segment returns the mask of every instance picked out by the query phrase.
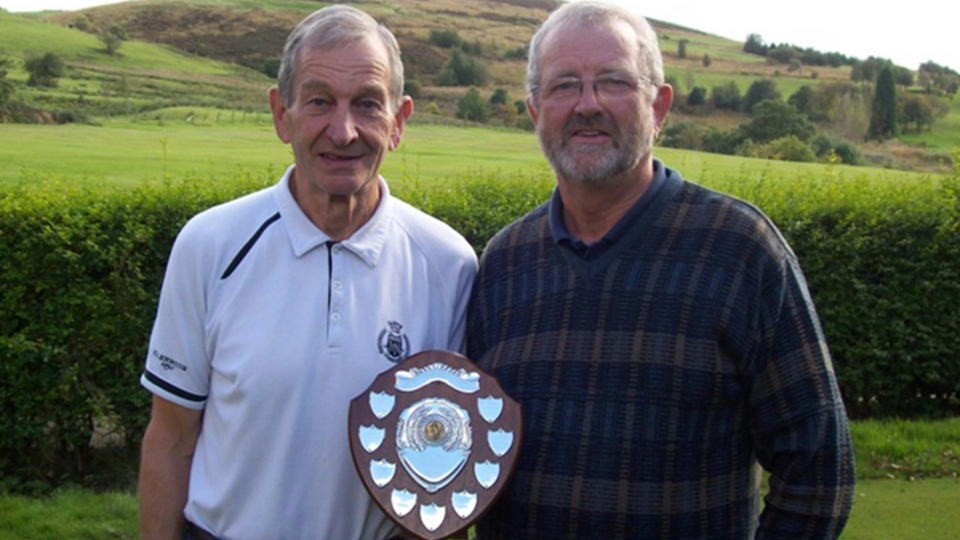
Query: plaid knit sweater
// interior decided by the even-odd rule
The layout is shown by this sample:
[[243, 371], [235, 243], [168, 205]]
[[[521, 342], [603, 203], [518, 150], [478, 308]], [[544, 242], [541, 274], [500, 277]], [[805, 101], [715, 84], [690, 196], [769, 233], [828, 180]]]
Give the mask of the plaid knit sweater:
[[[854, 466], [847, 421], [824, 338], [803, 275], [791, 250], [769, 219], [749, 204], [686, 182], [658, 163], [668, 177], [656, 197], [619, 240], [598, 257], [587, 260], [557, 245], [549, 223], [549, 202], [498, 233], [485, 249], [468, 316], [467, 353], [522, 405], [524, 432], [516, 473], [502, 496], [478, 524], [478, 538], [629, 538], [658, 539], [837, 538], [853, 506]], [[771, 473], [769, 492], [761, 509], [761, 466]]]

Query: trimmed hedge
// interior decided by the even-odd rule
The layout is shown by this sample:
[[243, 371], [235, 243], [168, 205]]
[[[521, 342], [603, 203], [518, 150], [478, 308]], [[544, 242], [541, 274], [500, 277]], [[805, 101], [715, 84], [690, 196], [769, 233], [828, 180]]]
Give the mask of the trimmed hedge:
[[[67, 482], [98, 486], [133, 485], [140, 439], [149, 415], [149, 394], [138, 385], [166, 260], [175, 235], [185, 221], [200, 210], [274, 183], [279, 170], [255, 174], [240, 172], [227, 179], [191, 178], [129, 189], [52, 182], [10, 189], [0, 194], [0, 401], [5, 416], [0, 428], [0, 467], [4, 489], [36, 493]], [[960, 245], [957, 241], [960, 171], [909, 183], [846, 178], [836, 169], [828, 169], [826, 176], [789, 179], [761, 175], [703, 179], [704, 184], [754, 202], [776, 221], [800, 258], [823, 323], [848, 410], [853, 417], [938, 417], [960, 413], [960, 309]], [[554, 184], [551, 172], [545, 169], [531, 176], [472, 173], [426, 186], [405, 178], [392, 185], [394, 194], [452, 224], [480, 251], [488, 238], [501, 227], [546, 200]]]

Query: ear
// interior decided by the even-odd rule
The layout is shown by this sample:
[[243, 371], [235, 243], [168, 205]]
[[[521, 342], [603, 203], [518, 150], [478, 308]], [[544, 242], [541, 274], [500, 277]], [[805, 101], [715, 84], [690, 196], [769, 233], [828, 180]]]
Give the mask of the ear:
[[525, 100], [526, 108], [528, 114], [531, 118], [535, 126], [537, 124], [538, 112], [535, 107], [533, 101], [532, 96], [528, 96]]
[[391, 151], [395, 149], [400, 145], [406, 122], [412, 114], [414, 109], [413, 100], [408, 96], [403, 96], [401, 103], [393, 117], [394, 123], [393, 133], [391, 134], [390, 149]]
[[283, 99], [280, 95], [278, 88], [275, 86], [268, 91], [268, 98], [273, 118], [275, 129], [278, 136], [281, 141], [286, 144], [290, 143], [292, 139], [287, 128], [286, 121], [286, 113], [287, 109]]
[[673, 98], [673, 92], [672, 87], [668, 84], [664, 84], [659, 86], [657, 95], [652, 105], [655, 123], [655, 136], [658, 135], [660, 130], [664, 124], [672, 104]]

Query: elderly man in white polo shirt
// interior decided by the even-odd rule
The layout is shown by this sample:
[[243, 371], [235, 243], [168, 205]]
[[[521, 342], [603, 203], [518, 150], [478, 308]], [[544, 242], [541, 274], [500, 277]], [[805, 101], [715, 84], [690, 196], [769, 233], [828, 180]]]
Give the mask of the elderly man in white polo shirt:
[[154, 394], [151, 418], [143, 440], [139, 491], [142, 538], [303, 539], [384, 539], [398, 531], [367, 494], [352, 464], [346, 430], [349, 400], [364, 390], [376, 375], [421, 349], [461, 349], [465, 311], [478, 261], [468, 243], [450, 227], [392, 197], [378, 169], [385, 154], [398, 146], [413, 105], [402, 93], [403, 71], [396, 39], [369, 16], [348, 6], [331, 6], [311, 14], [289, 35], [277, 84], [268, 94], [279, 139], [292, 146], [295, 162], [275, 186], [201, 213], [184, 226], [171, 253], [141, 384]]

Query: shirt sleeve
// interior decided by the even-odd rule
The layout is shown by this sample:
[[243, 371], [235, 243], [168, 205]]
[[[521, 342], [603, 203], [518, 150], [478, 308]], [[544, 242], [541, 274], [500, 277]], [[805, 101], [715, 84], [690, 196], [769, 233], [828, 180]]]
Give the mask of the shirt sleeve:
[[761, 465], [770, 473], [769, 487], [757, 534], [758, 539], [789, 538], [831, 539], [839, 537], [852, 509], [855, 480], [854, 460], [847, 417], [824, 336], [803, 275], [793, 254], [786, 256], [777, 271], [770, 272], [764, 282], [757, 320], [755, 349], [756, 369], [751, 385], [750, 410], [755, 452]]
[[145, 388], [158, 396], [185, 407], [193, 409], [203, 409], [207, 398], [210, 376], [210, 362], [205, 345], [205, 330], [207, 291], [204, 268], [205, 254], [195, 233], [197, 228], [188, 224], [181, 232], [174, 244], [165, 274], [141, 383]]

